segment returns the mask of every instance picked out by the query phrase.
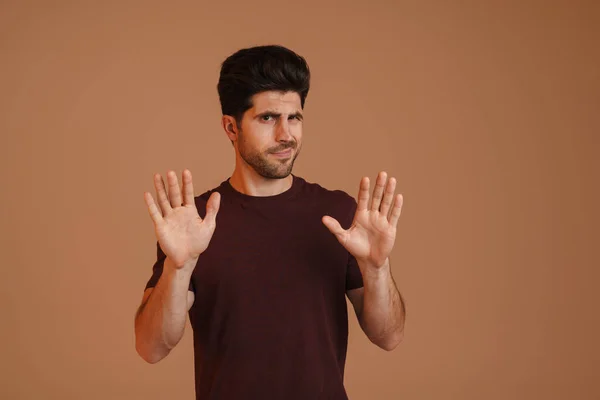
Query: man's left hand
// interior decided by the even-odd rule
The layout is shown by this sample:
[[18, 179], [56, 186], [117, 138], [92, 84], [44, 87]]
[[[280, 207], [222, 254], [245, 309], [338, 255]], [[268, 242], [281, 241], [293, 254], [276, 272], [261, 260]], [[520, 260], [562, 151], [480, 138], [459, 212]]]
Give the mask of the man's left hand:
[[361, 180], [357, 204], [357, 209], [351, 226], [348, 230], [343, 229], [337, 220], [329, 216], [324, 216], [321, 221], [336, 237], [343, 246], [356, 258], [359, 263], [376, 269], [383, 268], [386, 264], [395, 242], [396, 228], [401, 212], [404, 197], [400, 194], [395, 195], [396, 180], [392, 177], [387, 179], [387, 172], [379, 172], [371, 201], [369, 193], [369, 178], [364, 176]]

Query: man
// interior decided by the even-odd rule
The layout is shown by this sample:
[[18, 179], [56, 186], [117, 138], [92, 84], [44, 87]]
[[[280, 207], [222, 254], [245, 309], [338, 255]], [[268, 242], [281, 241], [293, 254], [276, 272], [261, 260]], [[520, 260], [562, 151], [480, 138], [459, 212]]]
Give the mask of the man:
[[160, 174], [154, 176], [157, 204], [147, 191], [144, 196], [157, 236], [157, 258], [135, 320], [136, 348], [140, 356], [151, 364], [165, 358], [182, 338], [188, 313], [193, 331], [197, 399], [347, 399], [343, 383], [348, 331], [346, 295], [352, 304], [363, 331], [373, 343], [386, 350], [393, 350], [402, 339], [405, 313], [404, 305], [391, 274], [389, 257], [395, 241], [396, 228], [402, 205], [402, 195], [394, 195], [396, 180], [380, 172], [371, 197], [368, 177], [361, 180], [357, 202], [343, 191], [326, 189], [291, 173], [302, 146], [304, 103], [309, 90], [310, 72], [304, 58], [281, 46], [260, 46], [240, 50], [226, 59], [222, 65], [218, 87], [222, 110], [222, 126], [235, 151], [235, 167], [231, 176], [215, 188], [195, 197], [191, 171], [183, 170], [181, 188], [176, 172], [168, 171], [166, 186]]

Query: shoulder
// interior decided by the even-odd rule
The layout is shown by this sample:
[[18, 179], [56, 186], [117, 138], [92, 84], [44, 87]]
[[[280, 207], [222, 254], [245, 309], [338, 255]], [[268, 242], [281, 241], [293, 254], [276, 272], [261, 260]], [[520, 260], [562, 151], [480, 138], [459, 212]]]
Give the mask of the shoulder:
[[323, 198], [326, 199], [338, 202], [346, 202], [346, 203], [355, 201], [354, 197], [345, 191], [339, 188], [327, 187], [321, 184], [314, 182], [312, 182], [300, 177], [297, 179], [301, 179], [306, 189], [305, 190]]
[[195, 204], [199, 212], [200, 218], [204, 218], [206, 211], [206, 205], [210, 197], [214, 192], [218, 192], [222, 193], [222, 189], [223, 183], [222, 183], [217, 186], [210, 189], [206, 190], [200, 194], [194, 197]]
[[311, 182], [303, 178], [300, 178], [304, 187], [303, 192], [309, 197], [313, 198], [317, 202], [322, 205], [330, 212], [341, 218], [343, 218], [349, 215], [353, 216], [356, 209], [357, 203], [354, 197], [347, 192], [340, 188], [331, 187], [327, 187], [321, 184], [315, 182]]

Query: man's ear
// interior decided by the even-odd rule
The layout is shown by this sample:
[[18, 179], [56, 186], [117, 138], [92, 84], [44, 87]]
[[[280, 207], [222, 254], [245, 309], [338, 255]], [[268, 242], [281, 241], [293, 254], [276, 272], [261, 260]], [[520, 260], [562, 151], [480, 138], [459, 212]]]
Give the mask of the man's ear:
[[238, 129], [237, 124], [235, 120], [232, 116], [226, 115], [225, 114], [222, 118], [222, 126], [225, 132], [228, 137], [232, 142], [236, 140], [237, 140]]

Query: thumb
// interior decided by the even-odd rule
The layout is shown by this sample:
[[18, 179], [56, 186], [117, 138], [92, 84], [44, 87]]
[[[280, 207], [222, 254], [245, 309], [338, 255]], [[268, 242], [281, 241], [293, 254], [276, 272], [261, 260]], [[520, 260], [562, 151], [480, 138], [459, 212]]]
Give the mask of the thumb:
[[338, 240], [342, 241], [344, 240], [342, 240], [346, 232], [341, 226], [339, 222], [335, 219], [329, 216], [323, 216], [322, 221], [325, 226], [336, 236]]
[[206, 214], [204, 220], [210, 223], [215, 223], [216, 218], [220, 205], [220, 193], [214, 192], [209, 198], [206, 205]]

